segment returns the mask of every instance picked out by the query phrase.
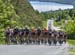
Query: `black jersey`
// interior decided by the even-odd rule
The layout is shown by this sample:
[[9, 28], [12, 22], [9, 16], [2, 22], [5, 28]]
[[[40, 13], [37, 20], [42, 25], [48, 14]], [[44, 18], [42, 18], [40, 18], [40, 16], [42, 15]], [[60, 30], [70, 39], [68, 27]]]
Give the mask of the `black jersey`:
[[19, 29], [17, 28], [16, 27], [13, 31], [14, 36], [15, 35], [19, 33]]
[[37, 30], [37, 35], [40, 35], [41, 33], [41, 29], [37, 29], [36, 32]]

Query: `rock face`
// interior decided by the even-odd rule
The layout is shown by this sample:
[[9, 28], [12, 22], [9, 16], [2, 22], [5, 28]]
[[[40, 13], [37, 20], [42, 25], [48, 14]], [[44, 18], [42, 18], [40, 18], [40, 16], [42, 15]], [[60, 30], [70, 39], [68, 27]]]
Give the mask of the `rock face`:
[[[32, 26], [38, 27], [36, 26], [40, 25], [41, 26], [42, 24], [42, 17], [38, 12], [34, 11], [34, 10], [30, 3], [26, 0], [12, 0], [10, 1], [11, 3], [14, 7], [16, 13], [19, 18], [18, 19], [20, 25], [21, 23], [24, 27], [26, 25], [31, 27]], [[40, 23], [41, 23], [41, 24], [40, 24]]]

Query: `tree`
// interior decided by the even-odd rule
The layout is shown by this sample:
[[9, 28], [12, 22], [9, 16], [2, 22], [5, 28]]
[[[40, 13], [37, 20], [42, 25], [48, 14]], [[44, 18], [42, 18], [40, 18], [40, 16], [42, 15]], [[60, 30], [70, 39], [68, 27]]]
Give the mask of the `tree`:
[[75, 39], [75, 21], [71, 20], [65, 25], [65, 30], [67, 33], [69, 37], [67, 38], [71, 39]]
[[5, 2], [4, 0], [0, 0], [0, 41], [2, 42], [4, 35], [4, 30], [7, 26], [11, 26], [15, 23], [17, 22], [15, 21], [13, 21], [12, 18], [12, 14], [15, 14], [14, 7], [11, 5], [9, 0], [8, 0]]

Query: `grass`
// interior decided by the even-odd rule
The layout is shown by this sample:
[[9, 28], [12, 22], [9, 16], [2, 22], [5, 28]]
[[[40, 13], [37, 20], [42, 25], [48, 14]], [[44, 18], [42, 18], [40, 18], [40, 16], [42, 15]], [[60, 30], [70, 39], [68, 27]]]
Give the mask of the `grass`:
[[75, 52], [75, 49], [72, 48], [68, 51], [72, 52]]
[[[74, 46], [75, 46], [75, 40], [68, 39], [67, 42], [68, 40], [69, 45]], [[70, 55], [75, 55], [71, 53], [75, 53], [75, 49], [74, 48], [70, 48], [69, 53], [70, 51]]]
[[69, 50], [70, 54], [71, 55], [75, 55], [71, 53], [75, 53], [75, 49], [72, 48]]
[[5, 45], [5, 38], [0, 38], [0, 45], [3, 44], [1, 45]]
[[68, 43], [71, 45], [75, 45], [75, 40], [68, 39]]

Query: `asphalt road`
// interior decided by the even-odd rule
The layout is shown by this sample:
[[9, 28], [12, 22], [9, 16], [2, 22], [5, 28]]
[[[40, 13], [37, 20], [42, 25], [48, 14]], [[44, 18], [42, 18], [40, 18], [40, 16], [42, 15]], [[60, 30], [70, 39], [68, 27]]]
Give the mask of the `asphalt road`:
[[41, 45], [0, 45], [0, 55], [66, 55], [67, 50], [67, 46], [68, 45], [64, 44], [61, 46], [55, 46]]

